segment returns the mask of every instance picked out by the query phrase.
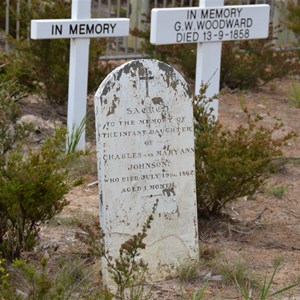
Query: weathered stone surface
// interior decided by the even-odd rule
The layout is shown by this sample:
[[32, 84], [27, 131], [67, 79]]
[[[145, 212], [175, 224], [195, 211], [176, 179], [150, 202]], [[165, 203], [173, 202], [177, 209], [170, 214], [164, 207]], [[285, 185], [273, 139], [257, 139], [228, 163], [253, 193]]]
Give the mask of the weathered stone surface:
[[105, 245], [113, 256], [117, 255], [121, 243], [140, 230], [144, 222], [151, 213], [154, 204], [158, 199], [158, 205], [151, 228], [146, 239], [146, 248], [142, 253], [142, 257], [149, 265], [149, 280], [160, 280], [176, 274], [176, 267], [183, 261], [198, 257], [198, 241], [195, 187], [193, 119], [192, 108], [192, 95], [185, 81], [179, 73], [170, 66], [155, 60], [136, 60], [125, 64], [113, 71], [101, 84], [95, 97], [97, 140], [97, 150], [99, 169], [100, 209], [100, 221], [105, 234]]

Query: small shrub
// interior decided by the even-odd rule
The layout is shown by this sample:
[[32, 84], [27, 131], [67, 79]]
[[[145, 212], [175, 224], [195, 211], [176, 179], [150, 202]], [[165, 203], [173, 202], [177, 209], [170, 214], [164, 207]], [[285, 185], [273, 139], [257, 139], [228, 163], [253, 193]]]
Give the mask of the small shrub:
[[[33, 128], [31, 124], [26, 124], [18, 123], [18, 119], [20, 111], [17, 103], [23, 96], [22, 92], [16, 82], [7, 80], [3, 75], [0, 82], [0, 183], [3, 175], [6, 171], [7, 157], [8, 153], [10, 153], [17, 143], [19, 144], [26, 139]], [[4, 238], [9, 229], [8, 216], [6, 212], [5, 206], [0, 196], [0, 254], [1, 252], [1, 246]]]
[[4, 257], [11, 260], [20, 256], [22, 251], [32, 249], [36, 242], [39, 226], [50, 219], [64, 207], [68, 202], [63, 198], [75, 181], [69, 175], [68, 166], [74, 159], [81, 155], [81, 153], [71, 154], [65, 154], [62, 150], [65, 146], [65, 129], [56, 130], [54, 137], [49, 137], [39, 149], [35, 151], [26, 148], [24, 144], [25, 140], [29, 135], [33, 128], [32, 124], [24, 124], [19, 121], [19, 114], [18, 101], [22, 95], [15, 82], [9, 81], [3, 81], [1, 84], [0, 95], [0, 226], [0, 250]]
[[237, 129], [233, 130], [224, 129], [219, 123], [215, 121], [205, 107], [208, 100], [205, 96], [206, 87], [204, 87], [197, 98], [194, 106], [195, 128], [195, 143], [197, 194], [197, 198], [198, 212], [200, 216], [220, 213], [227, 203], [235, 200], [239, 197], [251, 195], [260, 190], [262, 186], [269, 174], [267, 170], [274, 158], [282, 155], [281, 147], [290, 139], [296, 135], [293, 131], [276, 139], [273, 134], [281, 129], [283, 124], [279, 122], [275, 123], [270, 129], [261, 125], [262, 117], [256, 115], [252, 117], [245, 108], [246, 125], [240, 125]]
[[54, 137], [47, 140], [38, 151], [34, 152], [30, 150], [27, 157], [20, 148], [12, 151], [6, 155], [6, 162], [0, 173], [0, 205], [2, 213], [6, 216], [6, 224], [5, 229], [0, 238], [0, 250], [6, 258], [12, 259], [20, 257], [22, 251], [32, 249], [36, 242], [39, 226], [47, 221], [64, 208], [68, 203], [64, 197], [74, 183], [68, 176], [70, 172], [66, 169], [72, 156], [66, 154], [61, 150], [65, 140], [65, 130], [61, 130], [56, 132]]

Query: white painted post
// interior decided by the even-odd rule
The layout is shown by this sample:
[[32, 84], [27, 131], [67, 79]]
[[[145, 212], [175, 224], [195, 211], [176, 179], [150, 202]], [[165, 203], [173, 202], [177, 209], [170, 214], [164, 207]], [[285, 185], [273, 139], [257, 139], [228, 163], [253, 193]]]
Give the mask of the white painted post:
[[[146, 19], [146, 15], [148, 14], [149, 10], [149, 0], [130, 0], [131, 9], [130, 20], [130, 28], [132, 29], [137, 28], [141, 29], [145, 29]], [[135, 51], [138, 49], [140, 49], [143, 39], [135, 37], [131, 35], [130, 35], [128, 40], [128, 44], [131, 49], [132, 47]]]
[[[68, 134], [70, 137], [75, 130], [79, 129], [86, 116], [87, 96], [88, 70], [89, 46], [90, 38], [96, 37], [99, 38], [104, 37], [129, 36], [129, 18], [123, 18], [91, 19], [91, 0], [72, 0], [72, 19], [36, 20], [31, 20], [31, 39], [46, 39], [71, 38], [69, 76], [68, 114]], [[85, 126], [83, 126], [83, 130], [76, 148], [76, 150], [85, 150]]]
[[[87, 104], [87, 95], [88, 73], [89, 49], [90, 39], [88, 38], [77, 39], [72, 37], [70, 47], [70, 54], [69, 77], [68, 106], [68, 119], [67, 124], [69, 137], [72, 133], [72, 132], [80, 127], [81, 122], [83, 122], [86, 116]], [[91, 0], [72, 0], [72, 20], [90, 19]], [[85, 125], [84, 127], [77, 146], [77, 149], [81, 150], [85, 149]]]
[[16, 40], [18, 41], [20, 38], [20, 13], [21, 5], [20, 0], [17, 0], [16, 15]]
[[5, 31], [6, 35], [5, 40], [5, 53], [8, 54], [9, 52], [9, 45], [8, 41], [9, 29], [10, 7], [10, 1], [8, 0], [6, 0], [6, 12], [5, 27]]
[[[151, 16], [151, 29], [150, 42], [157, 45], [170, 44], [198, 43], [195, 88], [195, 94], [198, 94], [202, 83], [208, 85], [206, 96], [209, 97], [219, 93], [219, 87], [221, 63], [221, 49], [223, 41], [242, 40], [264, 38], [268, 37], [270, 5], [246, 5], [224, 6], [224, 0], [200, 0], [199, 8], [192, 7], [186, 8], [173, 8], [153, 9]], [[217, 119], [218, 115], [218, 99], [211, 104], [214, 110], [214, 114]]]
[[[198, 95], [202, 84], [207, 84], [206, 96], [209, 98], [219, 93], [220, 86], [221, 56], [222, 46], [222, 42], [213, 42], [209, 43], [197, 43], [196, 67], [195, 88], [195, 95]], [[199, 0], [199, 7], [203, 8], [224, 6], [224, 0]], [[218, 115], [218, 99], [214, 99], [210, 104], [210, 107], [213, 108], [213, 114], [217, 119]]]

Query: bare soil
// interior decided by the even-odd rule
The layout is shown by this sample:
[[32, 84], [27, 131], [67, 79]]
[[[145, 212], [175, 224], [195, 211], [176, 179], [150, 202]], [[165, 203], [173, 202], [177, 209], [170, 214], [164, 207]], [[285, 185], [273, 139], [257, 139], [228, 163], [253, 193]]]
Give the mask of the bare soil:
[[[249, 271], [259, 275], [263, 278], [267, 275], [269, 279], [273, 268], [272, 262], [276, 259], [282, 260], [271, 289], [277, 290], [295, 282], [300, 275], [300, 136], [290, 141], [284, 149], [284, 158], [278, 164], [278, 169], [268, 181], [264, 192], [260, 192], [252, 198], [246, 197], [228, 206], [227, 211], [231, 218], [227, 219], [199, 220], [199, 243], [202, 256], [215, 259], [221, 264], [226, 262], [234, 267], [238, 262], [242, 262], [247, 267]], [[90, 161], [86, 162], [84, 174], [86, 179], [84, 184], [73, 189], [67, 196], [70, 203], [55, 219], [41, 229], [40, 236], [40, 245], [29, 256], [34, 258], [45, 256], [54, 264], [59, 256], [86, 255], [86, 251], [82, 244], [75, 238], [75, 234], [78, 229], [74, 217], [86, 223], [98, 218], [99, 206], [98, 188], [96, 184], [89, 185], [97, 180], [95, 155], [92, 155]], [[285, 125], [284, 132], [292, 130], [299, 133], [300, 125], [300, 109], [293, 106], [288, 97], [293, 81], [290, 77], [283, 80], [273, 82], [255, 91], [242, 92], [222, 91], [220, 98], [220, 122], [231, 129], [246, 121], [240, 103], [245, 103], [250, 111], [258, 113], [264, 116], [264, 124], [271, 127], [274, 122], [272, 116], [280, 117]], [[206, 265], [199, 269], [199, 275], [192, 281], [181, 283], [178, 278], [158, 283], [147, 283], [147, 287], [153, 286], [153, 299], [190, 299], [193, 292], [199, 290], [206, 285], [205, 299], [242, 299], [241, 294], [232, 282], [227, 282], [224, 277], [220, 277], [216, 267]], [[64, 122], [66, 118], [66, 110], [59, 111], [34, 97], [27, 100], [25, 115], [36, 115], [32, 118], [39, 118], [41, 127], [49, 127], [48, 122], [53, 121], [53, 115]], [[300, 285], [281, 296], [277, 299], [300, 299]], [[274, 188], [282, 186], [283, 191], [282, 195], [275, 195]], [[90, 138], [89, 147], [94, 151], [94, 138]], [[89, 110], [93, 111], [93, 104], [91, 100]]]

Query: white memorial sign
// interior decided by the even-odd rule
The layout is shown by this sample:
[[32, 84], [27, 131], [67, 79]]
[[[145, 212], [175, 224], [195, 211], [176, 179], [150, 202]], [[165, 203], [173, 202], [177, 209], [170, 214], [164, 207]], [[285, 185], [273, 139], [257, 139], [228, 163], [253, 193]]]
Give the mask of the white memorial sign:
[[[246, 5], [242, 6], [229, 6], [209, 8], [182, 8], [160, 9], [153, 9], [151, 23], [152, 27], [151, 34], [151, 43], [156, 44], [167, 44], [186, 43], [222, 41], [265, 38], [268, 36], [269, 20], [269, 5]], [[168, 24], [165, 23], [167, 19]]]
[[[157, 210], [145, 241], [146, 249], [142, 251], [142, 257], [149, 266], [149, 280], [160, 280], [176, 274], [178, 265], [184, 261], [198, 258], [197, 210], [195, 188], [195, 169], [192, 94], [182, 76], [170, 66], [155, 60], [137, 60], [125, 64], [113, 71], [101, 84], [95, 96], [96, 125], [97, 133], [97, 150], [99, 170], [100, 210], [100, 222], [105, 234], [105, 246], [113, 257], [117, 256], [120, 245], [131, 236], [139, 232], [147, 217], [151, 214], [153, 205], [158, 201]], [[104, 272], [104, 280], [108, 280], [109, 274]]]
[[[80, 128], [80, 125], [86, 116], [88, 68], [89, 48], [90, 38], [102, 37], [129, 36], [129, 19], [124, 18], [112, 19], [91, 19], [91, 0], [72, 0], [72, 19], [68, 20], [63, 19], [35, 20], [31, 20], [31, 39], [46, 39], [71, 38], [70, 57], [69, 78], [68, 113], [68, 132], [70, 136], [73, 131]], [[85, 126], [77, 146], [77, 150], [85, 149]]]
[[32, 21], [31, 26], [31, 39], [46, 39], [69, 38], [89, 38], [119, 36], [124, 36], [128, 35], [128, 19], [108, 19], [108, 22], [104, 19], [88, 20], [75, 21], [63, 20], [36, 20]]
[[[153, 9], [151, 16], [151, 35], [150, 42], [157, 45], [166, 44], [198, 43], [197, 54], [195, 93], [198, 94], [202, 83], [208, 84], [207, 97], [211, 97], [219, 93], [219, 88], [221, 57], [221, 41], [243, 40], [267, 38], [269, 29], [269, 19], [270, 9], [269, 5], [254, 5], [224, 6], [224, 0], [200, 0], [200, 7]], [[212, 105], [216, 118], [218, 115], [218, 101], [216, 100]]]

